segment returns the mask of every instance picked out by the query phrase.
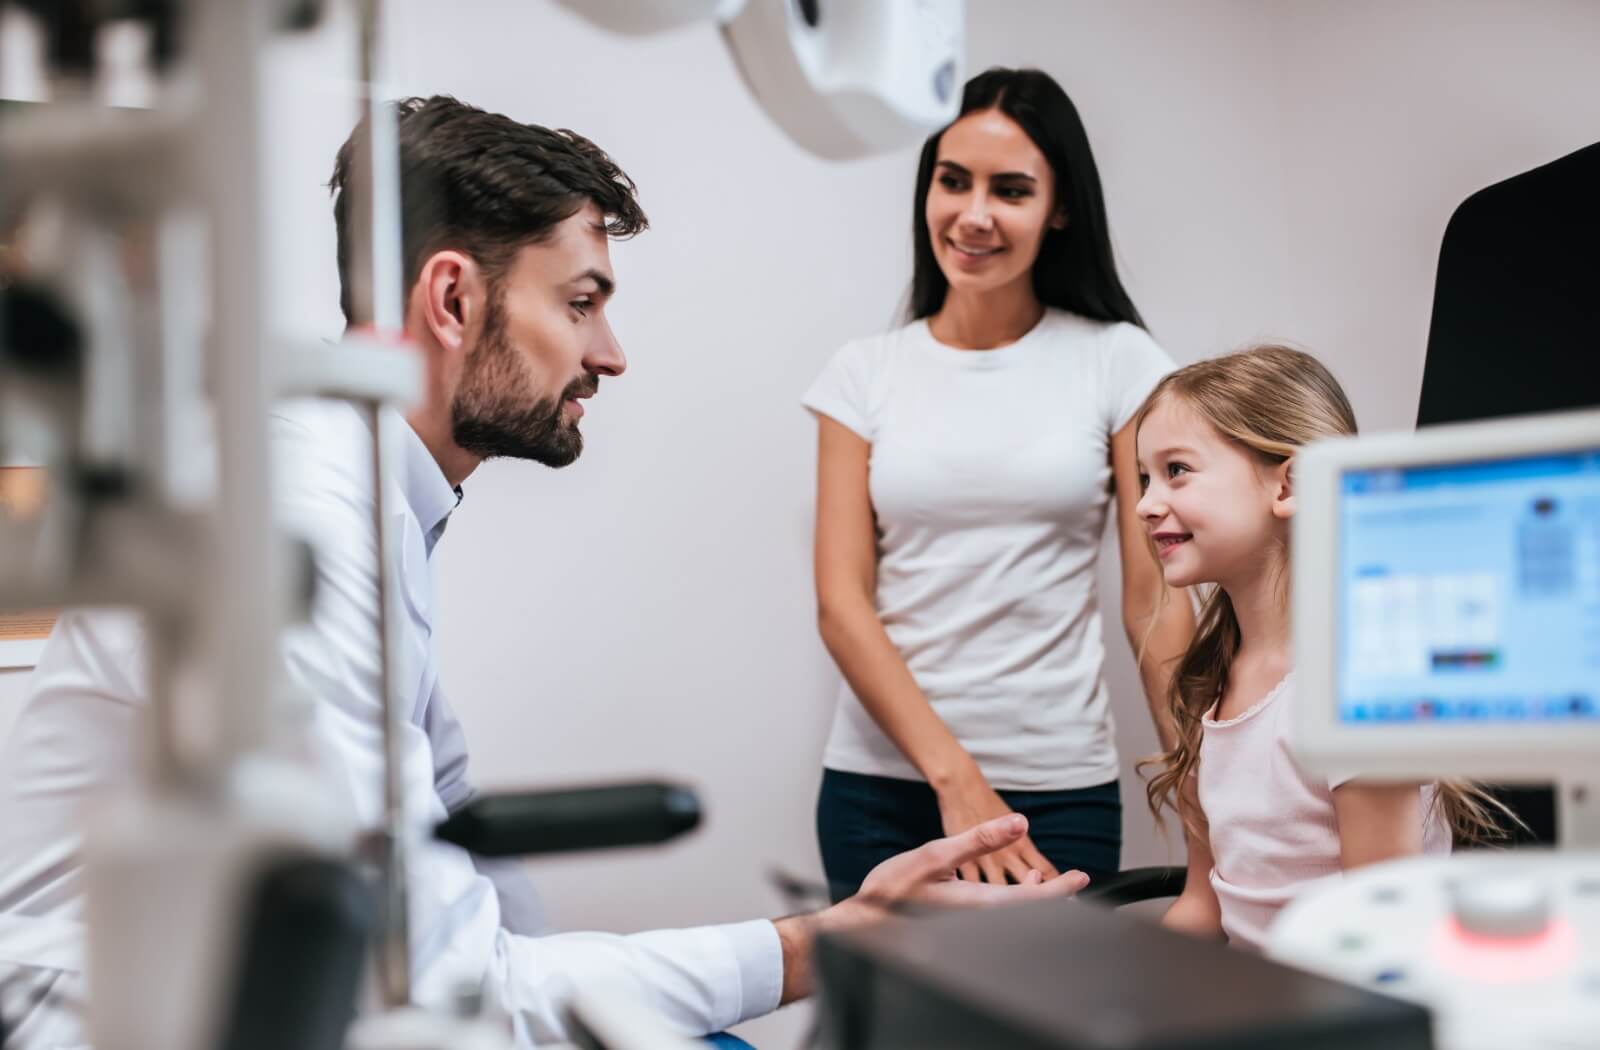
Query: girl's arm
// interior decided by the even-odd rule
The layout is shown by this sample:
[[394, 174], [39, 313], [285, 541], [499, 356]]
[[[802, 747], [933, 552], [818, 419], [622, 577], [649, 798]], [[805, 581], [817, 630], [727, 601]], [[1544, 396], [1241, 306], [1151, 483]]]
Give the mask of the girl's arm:
[[[1203, 826], [1200, 832], [1187, 834], [1188, 863], [1184, 890], [1164, 914], [1161, 923], [1164, 927], [1195, 936], [1210, 939], [1222, 939], [1224, 935], [1221, 922], [1220, 907], [1210, 881], [1210, 874], [1214, 865], [1207, 835]], [[1193, 780], [1186, 788], [1190, 804], [1198, 811]]]
[[1353, 781], [1341, 785], [1332, 791], [1340, 841], [1341, 866], [1346, 870], [1380, 861], [1421, 854], [1423, 845], [1424, 806], [1420, 784]]
[[[820, 634], [827, 649], [868, 714], [936, 791], [946, 833], [953, 834], [1011, 810], [986, 781], [977, 765], [933, 709], [886, 632], [876, 611], [876, 524], [868, 487], [870, 444], [848, 428], [827, 416], [819, 416], [817, 514], [815, 540], [815, 576]], [[1003, 883], [1008, 873], [1020, 883], [1033, 868], [1050, 877], [1058, 873], [1025, 836], [1019, 843], [964, 867], [961, 877]]]
[[1135, 509], [1141, 496], [1134, 427], [1130, 422], [1112, 437], [1111, 448], [1121, 566], [1123, 626], [1137, 659], [1144, 647], [1139, 673], [1162, 750], [1169, 751], [1175, 744], [1175, 735], [1167, 705], [1167, 693], [1171, 672], [1192, 638], [1196, 624], [1187, 591], [1168, 589], [1158, 562], [1151, 556], [1147, 532]]

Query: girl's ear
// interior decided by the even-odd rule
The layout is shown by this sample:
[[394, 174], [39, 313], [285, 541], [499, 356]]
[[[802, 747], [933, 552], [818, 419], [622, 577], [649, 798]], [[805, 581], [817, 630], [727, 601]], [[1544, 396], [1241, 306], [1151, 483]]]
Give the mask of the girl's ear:
[[1274, 469], [1272, 481], [1273, 495], [1271, 510], [1274, 516], [1282, 520], [1287, 520], [1295, 514], [1295, 498], [1292, 478], [1294, 461], [1292, 457], [1280, 464]]

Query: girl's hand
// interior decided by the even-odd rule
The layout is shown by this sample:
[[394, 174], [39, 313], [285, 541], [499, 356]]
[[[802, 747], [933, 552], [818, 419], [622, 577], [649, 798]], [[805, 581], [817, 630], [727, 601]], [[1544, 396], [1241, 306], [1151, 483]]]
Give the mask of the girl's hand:
[[[1013, 813], [979, 771], [975, 768], [963, 777], [937, 792], [943, 830], [947, 837], [957, 836], [987, 821]], [[1023, 834], [1009, 845], [960, 864], [956, 872], [962, 880], [1004, 885], [1008, 880], [1021, 884], [1029, 883], [1030, 872], [1037, 872], [1045, 881], [1057, 877], [1058, 871], [1037, 849], [1027, 835]]]

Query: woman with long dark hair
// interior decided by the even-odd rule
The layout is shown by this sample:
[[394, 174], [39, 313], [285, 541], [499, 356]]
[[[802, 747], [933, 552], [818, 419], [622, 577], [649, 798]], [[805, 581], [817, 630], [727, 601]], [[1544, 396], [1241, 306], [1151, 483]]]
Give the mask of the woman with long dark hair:
[[993, 69], [967, 83], [959, 119], [925, 143], [917, 174], [909, 323], [885, 335], [852, 342], [838, 352], [803, 400], [820, 421], [815, 575], [822, 637], [845, 679], [827, 748], [817, 819], [824, 866], [836, 897], [851, 893], [876, 863], [902, 850], [1013, 810], [1030, 818], [1028, 838], [959, 872], [963, 878], [1004, 883], [1080, 868], [1092, 876], [1118, 870], [1121, 841], [1119, 762], [1102, 669], [1104, 650], [1094, 582], [1106, 515], [1114, 500], [1122, 555], [1123, 625], [1144, 660], [1139, 671], [1154, 713], [1166, 690], [1166, 658], [1182, 652], [1194, 628], [1188, 602], [1160, 600], [1164, 586], [1133, 508], [1140, 494], [1130, 418], [1172, 363], [1151, 338], [1116, 272], [1099, 178], [1082, 121], [1063, 90], [1042, 71]]

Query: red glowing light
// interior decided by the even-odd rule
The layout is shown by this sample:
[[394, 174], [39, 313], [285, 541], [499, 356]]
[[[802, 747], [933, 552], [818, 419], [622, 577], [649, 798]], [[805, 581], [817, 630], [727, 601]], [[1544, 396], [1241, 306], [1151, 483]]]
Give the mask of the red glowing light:
[[1495, 937], [1468, 931], [1452, 915], [1441, 923], [1433, 938], [1434, 956], [1447, 971], [1476, 983], [1497, 985], [1547, 980], [1570, 968], [1577, 956], [1577, 937], [1571, 925], [1563, 919], [1554, 918], [1542, 933], [1519, 937]]

